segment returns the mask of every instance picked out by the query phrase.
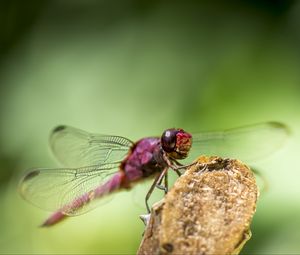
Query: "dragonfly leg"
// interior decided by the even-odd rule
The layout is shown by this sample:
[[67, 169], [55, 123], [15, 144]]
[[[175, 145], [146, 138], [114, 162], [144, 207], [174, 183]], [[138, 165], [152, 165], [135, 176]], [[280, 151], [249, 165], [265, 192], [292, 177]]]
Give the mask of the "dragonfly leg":
[[167, 163], [169, 167], [175, 171], [178, 175], [180, 177], [182, 173], [178, 170], [182, 169], [186, 169], [188, 167], [192, 166], [196, 164], [196, 162], [192, 163], [188, 165], [184, 165], [173, 159], [174, 160], [170, 160], [165, 153], [163, 156], [164, 159]]
[[159, 177], [158, 175], [155, 179], [148, 192], [146, 195], [145, 199], [146, 209], [147, 207], [147, 212], [150, 213], [150, 208], [148, 204], [148, 201], [156, 185], [157, 181]]
[[191, 163], [193, 164], [185, 165], [180, 165], [182, 164], [178, 165], [172, 164], [169, 166], [176, 172], [179, 177], [183, 174], [178, 170], [182, 169], [186, 169], [186, 168], [196, 164], [197, 163]]
[[168, 169], [169, 168], [165, 168], [155, 179], [148, 192], [146, 195], [145, 200], [145, 202], [148, 213], [150, 213], [150, 208], [148, 204], [148, 201], [155, 187], [157, 187], [157, 184], [161, 182]]
[[[174, 162], [177, 164], [173, 164], [171, 163], [170, 167], [177, 173], [179, 177], [183, 174], [178, 170], [183, 169], [185, 169], [192, 166], [196, 164], [196, 162], [186, 165], [183, 165], [175, 160]], [[203, 166], [201, 172], [204, 172], [208, 170], [208, 166], [207, 164], [203, 164]]]
[[180, 165], [182, 164], [178, 165], [172, 164], [171, 165], [170, 167], [174, 170], [177, 171], [175, 170], [184, 169], [185, 169], [196, 164], [196, 163], [197, 162], [186, 165]]
[[161, 178], [160, 183], [159, 181], [156, 185], [157, 188], [163, 190], [165, 193], [165, 195], [168, 191], [168, 174], [167, 171], [163, 177], [164, 177], [164, 185], [161, 185], [162, 180]]
[[179, 177], [183, 174], [177, 169], [173, 169], [177, 174]]
[[165, 193], [165, 195], [168, 191], [168, 172], [166, 172], [164, 179]]

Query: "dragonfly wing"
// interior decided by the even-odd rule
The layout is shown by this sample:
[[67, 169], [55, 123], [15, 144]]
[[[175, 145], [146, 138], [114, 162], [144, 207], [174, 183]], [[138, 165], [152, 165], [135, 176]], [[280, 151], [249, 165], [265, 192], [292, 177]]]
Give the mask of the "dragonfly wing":
[[82, 130], [67, 126], [59, 126], [54, 129], [50, 136], [50, 146], [53, 153], [62, 165], [68, 167], [81, 167], [106, 163], [118, 162], [124, 159], [132, 146], [133, 142], [123, 137], [106, 135], [94, 134], [89, 133]]
[[[86, 212], [96, 207], [102, 200], [102, 196], [112, 191], [110, 186], [108, 186], [110, 180], [118, 176], [118, 174], [123, 172], [117, 171], [119, 164], [115, 163], [111, 164], [103, 164], [99, 166], [92, 166], [80, 168], [48, 169], [41, 169], [39, 168], [29, 171], [22, 179], [19, 186], [19, 191], [22, 197], [36, 206], [46, 210], [53, 211], [59, 210], [68, 215], [78, 215]], [[95, 192], [101, 190], [102, 194], [96, 200]], [[118, 183], [114, 183], [114, 188], [117, 189]]]
[[279, 149], [287, 139], [289, 132], [288, 128], [283, 124], [276, 122], [267, 122], [265, 123], [261, 123], [223, 131], [211, 132], [205, 132], [193, 135], [193, 144], [188, 159], [183, 163], [189, 163], [201, 155], [214, 155], [222, 157], [236, 158], [246, 162], [252, 162], [263, 158]]

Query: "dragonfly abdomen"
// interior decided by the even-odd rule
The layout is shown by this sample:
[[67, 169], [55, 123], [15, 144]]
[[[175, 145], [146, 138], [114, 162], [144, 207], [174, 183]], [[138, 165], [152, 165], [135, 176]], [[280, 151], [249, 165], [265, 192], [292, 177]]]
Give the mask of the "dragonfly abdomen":
[[99, 199], [106, 195], [108, 195], [122, 187], [125, 181], [125, 176], [123, 171], [119, 171], [113, 175], [109, 180], [102, 185], [98, 187], [93, 190], [89, 191], [78, 197], [72, 201], [68, 204], [64, 205], [61, 209], [53, 213], [42, 225], [42, 227], [51, 226], [63, 220], [68, 216], [77, 215], [83, 207], [97, 199]]

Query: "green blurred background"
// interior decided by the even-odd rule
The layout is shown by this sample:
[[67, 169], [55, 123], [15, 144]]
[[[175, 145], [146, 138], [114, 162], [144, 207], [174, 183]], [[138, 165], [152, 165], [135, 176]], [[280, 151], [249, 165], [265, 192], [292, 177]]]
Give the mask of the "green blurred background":
[[[254, 165], [262, 170], [269, 183], [269, 190], [261, 195], [252, 226], [253, 236], [244, 249], [243, 254], [300, 253], [300, 218], [299, 187], [300, 171], [297, 160], [300, 148], [300, 1], [277, 0], [211, 1], [150, 1], [143, 0], [100, 1], [35, 1], [2, 1], [0, 5], [0, 180], [0, 253], [135, 253], [141, 240], [143, 225], [138, 216], [146, 211], [135, 202], [133, 191], [120, 193], [109, 203], [85, 215], [72, 218], [52, 228], [42, 229], [37, 227], [49, 214], [32, 206], [21, 199], [16, 188], [19, 176], [26, 169], [36, 166], [53, 167], [58, 166], [50, 155], [47, 143], [49, 131], [58, 124], [67, 124], [92, 132], [123, 135], [134, 140], [146, 136], [160, 134], [167, 127], [180, 127], [192, 131], [223, 129], [253, 123], [272, 120], [284, 122], [292, 128], [293, 134], [285, 147], [277, 153]], [[139, 188], [146, 192], [148, 183]]]

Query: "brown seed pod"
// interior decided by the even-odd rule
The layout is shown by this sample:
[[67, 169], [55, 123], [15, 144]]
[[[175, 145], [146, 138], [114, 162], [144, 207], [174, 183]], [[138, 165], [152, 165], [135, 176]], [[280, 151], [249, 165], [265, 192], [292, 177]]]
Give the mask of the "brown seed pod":
[[222, 254], [238, 254], [247, 240], [250, 238], [250, 224], [256, 208], [256, 202], [259, 194], [254, 175], [248, 167], [238, 160], [226, 159], [222, 159], [218, 157], [207, 157], [203, 156], [197, 159], [196, 164], [188, 168], [186, 172], [176, 181], [174, 185], [162, 201], [153, 206], [150, 220], [147, 226], [139, 249], [138, 254]]

